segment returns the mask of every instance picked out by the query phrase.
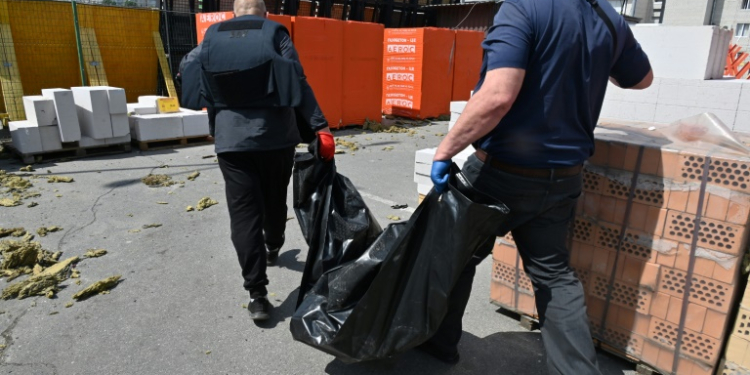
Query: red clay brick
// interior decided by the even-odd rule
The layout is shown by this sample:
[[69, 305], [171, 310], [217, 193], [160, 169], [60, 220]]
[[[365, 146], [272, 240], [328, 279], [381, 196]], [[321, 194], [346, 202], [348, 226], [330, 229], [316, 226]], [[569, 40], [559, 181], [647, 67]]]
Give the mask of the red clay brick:
[[668, 208], [672, 210], [684, 212], [687, 206], [689, 195], [689, 191], [681, 190], [672, 190], [670, 193], [668, 204], [667, 203]]
[[729, 203], [729, 199], [713, 194], [707, 194], [708, 198], [708, 205], [705, 213], [707, 217], [719, 220], [726, 220], [727, 214]]
[[670, 300], [670, 296], [660, 292], [655, 293], [652, 299], [650, 313], [651, 315], [660, 319], [666, 319], [668, 309]]
[[624, 329], [628, 331], [632, 331], [634, 327], [635, 321], [636, 311], [626, 308], [620, 308], [617, 317], [617, 326]]
[[608, 167], [616, 169], [623, 169], [625, 159], [626, 151], [626, 145], [622, 143], [614, 142], [609, 143], [608, 162]]
[[[700, 198], [700, 190], [696, 188], [697, 189], [693, 189], [689, 192], [689, 196], [687, 206], [684, 212], [687, 212], [693, 214], [697, 214], [698, 210], [698, 205]], [[705, 215], [707, 208], [708, 204], [707, 193], [704, 197], [701, 212]]]
[[725, 269], [722, 265], [717, 264], [714, 266], [714, 270], [712, 278], [718, 281], [730, 284], [735, 284], [737, 276], [737, 263], [734, 263], [729, 269]]
[[581, 243], [578, 250], [577, 254], [578, 268], [585, 270], [590, 270], [593, 259], [594, 253], [594, 246], [586, 244]]
[[656, 366], [658, 361], [659, 353], [661, 348], [657, 345], [649, 340], [645, 340], [643, 345], [642, 354], [642, 360], [649, 365]]
[[613, 223], [617, 220], [615, 215], [617, 199], [613, 198], [614, 197], [601, 196], [599, 201], [600, 206], [598, 212], [598, 218], [604, 222]]
[[682, 304], [683, 304], [683, 300], [676, 297], [672, 296], [669, 302], [666, 320], [672, 323], [676, 324], [680, 323]]
[[662, 236], [665, 224], [666, 217], [668, 212], [666, 209], [654, 207], [649, 207], [647, 217], [645, 222], [644, 231], [648, 233], [651, 233], [656, 236]]
[[730, 201], [727, 210], [727, 214], [726, 221], [736, 224], [746, 225], [750, 216], [750, 195], [744, 193], [732, 191], [730, 197]]
[[661, 177], [672, 178], [678, 175], [681, 167], [681, 158], [678, 152], [673, 150], [661, 149], [661, 159], [657, 175]]
[[628, 283], [637, 285], [640, 281], [641, 276], [645, 267], [646, 263], [628, 256], [623, 256], [622, 258], [624, 265], [623, 271], [621, 279], [622, 280]]
[[683, 245], [685, 244], [680, 244], [677, 248], [677, 253], [675, 261], [674, 267], [683, 271], [687, 271], [689, 266], [690, 254], [690, 250]]
[[640, 173], [646, 175], [657, 175], [660, 166], [661, 160], [661, 150], [657, 148], [651, 147], [645, 147], [643, 155], [641, 164]]
[[605, 301], [603, 300], [589, 295], [586, 300], [587, 306], [587, 311], [590, 321], [595, 324], [599, 324], [601, 320], [604, 313]]
[[627, 200], [617, 199], [615, 203], [615, 207], [613, 220], [612, 223], [615, 224], [622, 224], [624, 220], [627, 207]]
[[648, 215], [649, 206], [639, 203], [632, 202], [631, 207], [630, 216], [628, 222], [629, 227], [634, 229], [641, 230], [646, 230], [646, 227], [645, 227]]
[[707, 312], [707, 308], [702, 306], [697, 305], [693, 303], [689, 303], [685, 325], [686, 328], [693, 330], [697, 332], [702, 332], [705, 319]]
[[601, 195], [594, 193], [586, 193], [585, 197], [583, 200], [583, 211], [584, 215], [594, 218], [598, 218], [599, 216]]
[[696, 257], [695, 262], [694, 269], [694, 273], [700, 275], [705, 276], [709, 278], [713, 276], [714, 267], [716, 263], [714, 261], [699, 257]]
[[711, 309], [707, 309], [705, 320], [702, 332], [714, 338], [719, 340], [723, 339], [723, 333], [727, 323], [728, 318], [726, 314]]
[[643, 268], [638, 284], [643, 288], [653, 291], [657, 291], [657, 286], [660, 267], [658, 264], [646, 263]]
[[532, 316], [534, 315], [535, 307], [535, 300], [533, 296], [528, 295], [524, 293], [518, 293], [517, 297], [518, 299], [518, 310], [523, 313]]
[[656, 365], [657, 368], [663, 370], [667, 371], [671, 371], [673, 367], [674, 355], [673, 351], [661, 347], [659, 354]]
[[661, 265], [669, 267], [673, 267], [675, 263], [676, 258], [676, 254], [669, 254], [659, 253], [657, 256], [657, 262]]
[[588, 163], [595, 166], [602, 167], [607, 167], [608, 165], [609, 147], [609, 143], [605, 141], [597, 140], [595, 142], [594, 154], [588, 159]]
[[648, 336], [651, 316], [638, 313], [636, 313], [634, 323], [631, 331], [641, 336]]
[[514, 293], [513, 289], [493, 280], [490, 288], [491, 300], [497, 303], [507, 306], [513, 306], [513, 297]]
[[[609, 250], [597, 247], [595, 247], [593, 253], [592, 263], [591, 267], [591, 271], [597, 273], [604, 275], [611, 275], [612, 269], [615, 253]], [[609, 259], [612, 258], [612, 261]]]

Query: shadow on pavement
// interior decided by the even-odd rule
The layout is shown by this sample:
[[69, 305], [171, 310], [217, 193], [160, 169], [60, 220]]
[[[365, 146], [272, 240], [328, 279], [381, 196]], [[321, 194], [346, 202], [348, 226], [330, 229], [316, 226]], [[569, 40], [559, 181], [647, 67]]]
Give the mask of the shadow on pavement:
[[299, 272], [304, 272], [305, 263], [297, 259], [297, 256], [301, 253], [301, 249], [291, 249], [293, 250], [282, 251], [279, 255], [279, 257], [276, 263], [275, 267], [284, 268]]
[[[458, 374], [464, 375], [475, 374], [505, 374], [544, 375], [548, 374], [543, 346], [540, 332], [499, 332], [483, 338], [464, 332], [459, 347], [461, 361], [455, 366], [447, 365], [422, 352], [412, 350], [394, 359], [353, 364], [347, 364], [335, 359], [326, 366], [325, 373], [333, 375], [390, 375], [423, 374], [427, 375]], [[635, 366], [623, 360], [599, 352], [599, 365], [603, 375], [622, 375], [624, 371], [633, 369]]]
[[269, 296], [269, 300], [274, 307], [271, 311], [271, 319], [264, 321], [254, 321], [255, 325], [260, 328], [268, 329], [275, 328], [280, 323], [285, 321], [292, 316], [295, 310], [295, 306], [299, 289], [299, 287], [289, 294], [283, 302], [279, 305], [280, 300], [277, 299], [278, 296]]

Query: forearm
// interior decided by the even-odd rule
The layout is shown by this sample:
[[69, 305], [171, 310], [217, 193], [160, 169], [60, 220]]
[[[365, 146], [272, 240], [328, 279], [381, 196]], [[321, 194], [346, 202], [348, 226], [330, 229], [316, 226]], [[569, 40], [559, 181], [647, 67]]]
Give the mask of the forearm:
[[475, 141], [487, 134], [494, 129], [502, 118], [508, 111], [510, 107], [510, 103], [504, 103], [493, 98], [489, 95], [481, 95], [481, 90], [470, 100], [462, 114], [455, 125], [438, 147], [434, 160], [448, 160], [463, 150]]

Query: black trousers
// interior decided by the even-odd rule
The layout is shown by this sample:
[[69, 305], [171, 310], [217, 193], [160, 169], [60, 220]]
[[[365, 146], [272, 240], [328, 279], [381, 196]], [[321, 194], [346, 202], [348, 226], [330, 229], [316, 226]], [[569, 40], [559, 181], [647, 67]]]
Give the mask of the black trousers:
[[[567, 235], [570, 222], [573, 217], [577, 199], [581, 192], [581, 176], [541, 179], [528, 178], [499, 171], [471, 156], [463, 166], [463, 173], [475, 188], [500, 200], [511, 209], [511, 219], [498, 229], [497, 235], [502, 236], [511, 231], [526, 271], [533, 284], [540, 321], [541, 333], [547, 356], [549, 374], [583, 375], [600, 374], [587, 316], [583, 288], [569, 264], [569, 251], [567, 247]], [[462, 333], [462, 319], [468, 302], [477, 265], [491, 253], [494, 242], [494, 236], [475, 255], [465, 269], [450, 296], [449, 310], [437, 333], [430, 341], [449, 350], [458, 344]]]
[[257, 152], [238, 152], [222, 153], [217, 156], [226, 187], [226, 197], [231, 225], [231, 238], [238, 256], [244, 280], [244, 288], [250, 292], [251, 298], [263, 297], [267, 294], [268, 279], [266, 273], [266, 247], [273, 249], [279, 248], [283, 245], [287, 214], [287, 187], [291, 177], [295, 150], [293, 147], [280, 150]]

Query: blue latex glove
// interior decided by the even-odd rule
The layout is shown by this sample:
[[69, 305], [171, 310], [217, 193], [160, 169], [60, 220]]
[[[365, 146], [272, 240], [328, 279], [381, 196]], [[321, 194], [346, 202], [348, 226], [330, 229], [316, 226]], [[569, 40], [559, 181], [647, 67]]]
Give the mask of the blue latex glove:
[[444, 160], [440, 161], [433, 161], [431, 172], [431, 179], [434, 185], [434, 188], [437, 193], [442, 193], [446, 189], [450, 175], [449, 174], [450, 168], [452, 164], [452, 160]]

